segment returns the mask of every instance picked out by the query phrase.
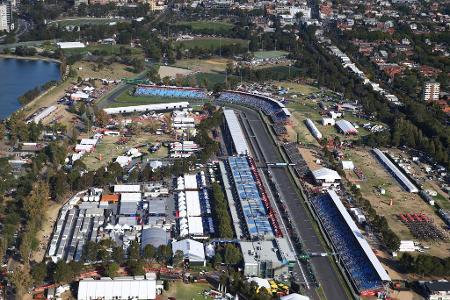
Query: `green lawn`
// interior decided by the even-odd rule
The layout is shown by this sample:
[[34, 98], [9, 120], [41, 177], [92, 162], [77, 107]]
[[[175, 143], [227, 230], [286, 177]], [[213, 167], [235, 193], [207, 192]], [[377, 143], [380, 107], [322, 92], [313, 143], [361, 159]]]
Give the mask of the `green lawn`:
[[450, 208], [450, 200], [447, 198], [443, 196], [439, 193], [438, 194], [438, 195], [432, 198], [436, 201], [436, 202], [441, 208], [449, 210]]
[[285, 56], [289, 53], [285, 51], [258, 51], [253, 53], [255, 58], [260, 59], [278, 58], [279, 57]]
[[221, 21], [181, 21], [175, 23], [175, 26], [179, 25], [182, 26], [190, 27], [190, 29], [194, 32], [201, 32], [207, 30], [212, 30], [219, 33], [227, 32], [231, 31], [234, 26], [233, 24], [227, 22]]
[[106, 104], [106, 107], [118, 107], [138, 105], [153, 104], [164, 103], [168, 103], [188, 101], [190, 103], [203, 103], [202, 100], [182, 98], [174, 98], [155, 96], [134, 96], [130, 94], [130, 90], [125, 90], [120, 96], [116, 98], [114, 102]]
[[177, 43], [181, 44], [185, 49], [191, 49], [196, 47], [206, 49], [217, 49], [222, 46], [237, 45], [243, 47], [247, 47], [249, 42], [248, 40], [239, 39], [225, 38], [198, 38], [192, 40], [178, 41]]
[[163, 300], [166, 297], [175, 297], [176, 299], [193, 300], [197, 300], [212, 299], [207, 297], [202, 294], [203, 291], [211, 289], [210, 285], [206, 283], [198, 283], [186, 284], [176, 281], [178, 282], [171, 283], [169, 291], [163, 293]]

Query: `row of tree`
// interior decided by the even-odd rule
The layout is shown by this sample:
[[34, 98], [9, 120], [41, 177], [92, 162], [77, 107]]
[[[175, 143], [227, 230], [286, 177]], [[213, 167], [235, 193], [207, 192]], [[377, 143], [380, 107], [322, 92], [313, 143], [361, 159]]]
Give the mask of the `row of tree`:
[[211, 186], [212, 198], [213, 202], [212, 203], [214, 218], [216, 220], [217, 226], [218, 237], [223, 238], [233, 238], [233, 232], [232, 223], [228, 209], [228, 204], [224, 194], [220, 185], [215, 181]]
[[437, 276], [441, 277], [450, 276], [450, 257], [443, 259], [433, 256], [424, 254], [420, 254], [417, 256], [413, 256], [407, 252], [402, 254], [402, 256], [399, 261], [400, 265], [405, 272], [418, 274], [424, 276]]

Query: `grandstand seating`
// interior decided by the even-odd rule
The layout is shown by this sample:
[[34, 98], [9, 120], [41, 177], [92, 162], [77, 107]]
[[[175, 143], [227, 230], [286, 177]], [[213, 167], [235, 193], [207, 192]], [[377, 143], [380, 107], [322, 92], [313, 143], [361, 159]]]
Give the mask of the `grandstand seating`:
[[360, 246], [353, 233], [340, 212], [328, 195], [322, 195], [311, 199], [311, 201], [326, 231], [330, 237], [335, 248], [339, 256], [350, 275], [357, 289], [360, 293], [377, 290], [383, 288], [383, 283], [364, 251]]
[[153, 86], [149, 86], [141, 85], [136, 88], [134, 95], [137, 96], [155, 96], [173, 98], [177, 98], [200, 99], [204, 99], [208, 97], [205, 90], [200, 89], [184, 88], [173, 87]]
[[223, 102], [238, 104], [243, 105], [262, 110], [266, 115], [270, 116], [274, 123], [282, 123], [287, 121], [289, 117], [283, 109], [284, 105], [267, 97], [259, 95], [244, 93], [227, 91], [220, 94], [217, 100]]

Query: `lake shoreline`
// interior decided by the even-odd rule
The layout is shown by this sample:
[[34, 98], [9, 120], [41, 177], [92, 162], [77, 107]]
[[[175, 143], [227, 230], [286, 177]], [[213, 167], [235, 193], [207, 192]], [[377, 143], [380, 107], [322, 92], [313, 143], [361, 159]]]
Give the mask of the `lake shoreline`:
[[0, 58], [7, 59], [15, 59], [26, 60], [39, 61], [37, 60], [51, 62], [61, 64], [61, 61], [57, 59], [41, 56], [20, 56], [12, 54], [0, 54]]

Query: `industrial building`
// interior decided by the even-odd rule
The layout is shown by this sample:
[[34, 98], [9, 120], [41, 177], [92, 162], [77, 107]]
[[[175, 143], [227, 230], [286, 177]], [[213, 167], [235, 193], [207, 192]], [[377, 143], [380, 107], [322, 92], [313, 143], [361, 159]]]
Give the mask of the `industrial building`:
[[106, 300], [121, 299], [156, 299], [156, 275], [153, 273], [148, 273], [144, 276], [126, 277], [117, 277], [115, 278], [103, 277], [97, 280], [92, 278], [88, 278], [80, 280], [77, 295], [77, 300], [83, 300], [102, 299]]
[[354, 135], [358, 134], [358, 133], [357, 129], [353, 126], [353, 124], [346, 120], [337, 120], [335, 124], [339, 132], [340, 132], [346, 135]]
[[411, 193], [418, 193], [419, 191], [418, 189], [400, 170], [382, 151], [374, 147], [373, 152], [378, 159], [382, 164], [382, 165], [386, 167], [389, 172], [400, 184], [404, 189]]
[[320, 168], [320, 169], [313, 171], [312, 170], [312, 175], [316, 184], [325, 187], [339, 186], [341, 181], [341, 177], [337, 172], [337, 171], [327, 168]]
[[14, 30], [14, 24], [12, 12], [12, 5], [10, 1], [3, 1], [5, 2], [0, 2], [0, 32], [3, 31], [9, 32], [13, 30]]
[[176, 241], [172, 242], [172, 251], [174, 255], [178, 251], [182, 251], [184, 256], [185, 263], [206, 266], [206, 259], [205, 254], [204, 247], [203, 243], [190, 239], [183, 239], [185, 240]]
[[242, 155], [246, 155], [250, 154], [249, 146], [248, 145], [243, 132], [236, 114], [233, 110], [225, 109], [224, 112], [224, 121], [223, 128], [222, 132], [223, 132], [224, 139], [228, 141], [227, 145], [229, 153], [233, 154]]
[[316, 126], [311, 119], [306, 119], [305, 123], [310, 132], [311, 132], [312, 136], [318, 140], [322, 139], [322, 135], [320, 131], [318, 130]]
[[244, 276], [258, 276], [264, 278], [278, 278], [282, 276], [288, 276], [291, 269], [296, 261], [295, 254], [288, 244], [287, 240], [283, 238], [277, 238], [272, 240], [248, 242], [242, 241], [240, 243], [240, 247], [243, 255], [244, 267]]
[[450, 282], [446, 281], [438, 281], [434, 282], [428, 282], [424, 283], [424, 289], [428, 300], [450, 300]]
[[187, 102], [176, 102], [172, 103], [152, 104], [145, 105], [129, 106], [125, 107], [105, 108], [104, 110], [108, 115], [115, 114], [120, 114], [146, 112], [151, 112], [168, 111], [178, 109], [178, 110], [188, 108], [190, 104]]

